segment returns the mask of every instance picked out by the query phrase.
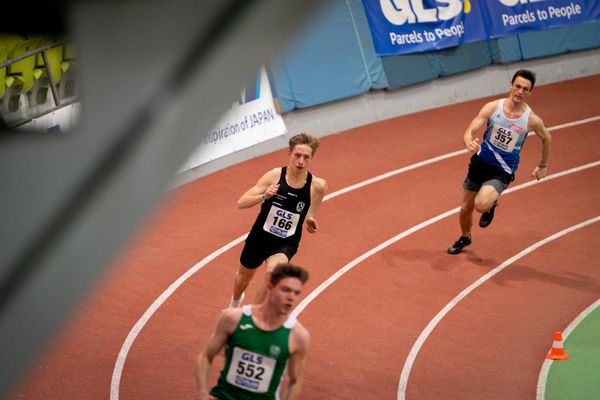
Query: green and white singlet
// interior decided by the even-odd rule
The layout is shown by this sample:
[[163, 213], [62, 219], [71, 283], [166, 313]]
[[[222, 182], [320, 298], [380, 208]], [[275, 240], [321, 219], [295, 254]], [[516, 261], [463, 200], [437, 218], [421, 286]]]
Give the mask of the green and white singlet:
[[234, 331], [229, 337], [225, 350], [225, 364], [220, 374], [217, 385], [209, 393], [221, 400], [239, 400], [278, 399], [279, 387], [290, 355], [288, 346], [290, 333], [296, 322], [296, 318], [290, 316], [281, 327], [272, 331], [264, 331], [256, 326], [252, 318], [252, 305], [244, 305], [242, 309], [242, 316]]

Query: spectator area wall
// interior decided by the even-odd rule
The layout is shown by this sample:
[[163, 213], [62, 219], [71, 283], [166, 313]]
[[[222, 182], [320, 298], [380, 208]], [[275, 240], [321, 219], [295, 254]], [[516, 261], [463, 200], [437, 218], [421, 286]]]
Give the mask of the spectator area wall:
[[473, 43], [439, 51], [407, 55], [383, 57], [376, 57], [363, 5], [360, 0], [336, 1], [329, 3], [282, 56], [276, 58], [270, 65], [273, 89], [280, 102], [282, 112], [310, 107], [379, 89], [396, 89], [497, 64], [504, 64], [600, 47], [600, 21], [544, 31], [529, 32], [513, 36]]
[[178, 182], [186, 181], [258, 155], [286, 147], [289, 136], [303, 130], [323, 136], [377, 121], [452, 103], [503, 93], [507, 90], [507, 84], [516, 69], [527, 66], [538, 73], [538, 85], [600, 73], [600, 21], [544, 31], [529, 32], [513, 36], [473, 43], [433, 52], [398, 56], [378, 57], [375, 53], [364, 9], [361, 0], [331, 0], [286, 49], [269, 63], [268, 68], [273, 94], [277, 98], [288, 129], [287, 135], [214, 161], [179, 177]]

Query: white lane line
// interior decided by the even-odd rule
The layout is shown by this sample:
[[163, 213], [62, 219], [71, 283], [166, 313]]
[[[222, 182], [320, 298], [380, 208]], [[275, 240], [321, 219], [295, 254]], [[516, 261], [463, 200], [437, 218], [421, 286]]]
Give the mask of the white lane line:
[[[335, 197], [377, 182], [408, 171], [440, 161], [467, 153], [466, 149], [449, 153], [420, 162], [385, 173], [339, 190], [330, 194], [330, 195], [325, 196], [324, 200], [328, 200]], [[579, 125], [588, 123], [600, 120], [600, 116], [595, 116], [589, 118], [562, 124], [547, 128], [550, 132], [554, 131]], [[535, 135], [535, 132], [531, 132], [527, 135], [530, 136]]]
[[138, 335], [149, 320], [156, 311], [183, 283], [195, 273], [218, 256], [224, 253], [244, 240], [248, 234], [244, 235], [227, 244], [203, 259], [183, 274], [164, 291], [152, 304], [132, 328], [124, 342], [117, 358], [113, 372], [111, 386], [110, 399], [119, 399], [119, 392], [120, 382], [124, 365], [129, 351]]
[[553, 126], [554, 127], [549, 127], [548, 130], [557, 130], [569, 127], [571, 127], [596, 121], [600, 120], [600, 116], [593, 116], [595, 117], [585, 118], [587, 119], [578, 120], [562, 124]]
[[[566, 341], [569, 336], [585, 318], [600, 306], [600, 299], [598, 299], [578, 315], [567, 327], [563, 332], [563, 342]], [[552, 364], [552, 360], [545, 359], [542, 365], [539, 376], [538, 381], [537, 387], [536, 400], [544, 400], [545, 396], [547, 379], [550, 368]]]
[[[136, 323], [129, 333], [121, 348], [116, 360], [111, 382], [110, 396], [110, 400], [118, 400], [122, 371], [130, 349], [137, 337], [148, 321], [156, 311], [185, 281], [211, 261], [241, 242], [246, 238], [248, 233], [245, 234], [236, 239], [215, 251], [206, 257], [187, 271], [172, 284], [157, 298]], [[436, 157], [389, 172], [341, 189], [326, 196], [323, 201], [326, 201], [338, 196], [413, 169], [434, 163], [445, 159], [464, 154], [468, 151], [460, 150]], [[600, 120], [600, 116], [597, 116], [589, 118], [547, 128], [549, 130], [556, 130]]]
[[411, 370], [418, 353], [427, 339], [438, 324], [456, 305], [473, 291], [497, 274], [518, 260], [546, 244], [567, 234], [596, 222], [600, 221], [600, 216], [598, 216], [570, 227], [552, 235], [530, 246], [507, 260], [484, 275], [464, 290], [445, 306], [429, 323], [419, 336], [410, 351], [402, 370], [398, 388], [397, 400], [403, 400], [406, 398], [406, 390]]
[[324, 200], [329, 200], [338, 196], [380, 181], [402, 173], [440, 161], [467, 153], [466, 149], [449, 153], [423, 161], [398, 169], [374, 177], [344, 188], [325, 196]]
[[[366, 259], [398, 241], [436, 222], [459, 212], [460, 206], [450, 210], [444, 213], [423, 222], [391, 238], [368, 251], [344, 266], [322, 283], [300, 302], [292, 313], [296, 317], [322, 292], [348, 271]], [[503, 192], [503, 196], [512, 192], [538, 184], [600, 165], [600, 161], [596, 161], [591, 163], [552, 174], [539, 181], [535, 180], [529, 181], [508, 189]]]
[[412, 234], [434, 223], [458, 212], [460, 208], [458, 207], [425, 221], [409, 229], [404, 231], [373, 248], [352, 261], [337, 271], [315, 289], [299, 303], [291, 314], [296, 317], [318, 296], [328, 287], [341, 277], [343, 275], [357, 265], [368, 258], [393, 244], [399, 240]]

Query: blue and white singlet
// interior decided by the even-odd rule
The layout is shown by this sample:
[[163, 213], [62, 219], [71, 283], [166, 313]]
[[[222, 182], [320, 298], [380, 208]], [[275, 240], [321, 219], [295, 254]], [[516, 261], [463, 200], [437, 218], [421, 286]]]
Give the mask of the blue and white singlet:
[[520, 159], [520, 153], [528, 133], [527, 128], [531, 109], [527, 104], [525, 110], [519, 118], [515, 119], [510, 119], [506, 117], [503, 111], [503, 107], [505, 99], [501, 99], [489, 120], [480, 149], [477, 154], [486, 163], [494, 168], [505, 172], [509, 174], [514, 175], [518, 167]]

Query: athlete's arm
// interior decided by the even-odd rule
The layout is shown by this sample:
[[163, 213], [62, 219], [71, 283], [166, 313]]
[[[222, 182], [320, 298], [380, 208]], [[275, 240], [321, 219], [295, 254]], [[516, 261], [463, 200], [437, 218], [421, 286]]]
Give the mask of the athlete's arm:
[[318, 224], [315, 218], [315, 215], [327, 191], [328, 187], [326, 182], [324, 179], [315, 177], [313, 175], [313, 182], [311, 186], [311, 205], [309, 209], [305, 220], [307, 229], [309, 233], [315, 233], [318, 228]]
[[289, 381], [283, 399], [286, 400], [295, 400], [299, 399], [304, 378], [306, 360], [310, 338], [308, 331], [298, 323], [292, 330], [290, 338], [290, 349], [291, 353], [288, 364], [288, 375]]
[[551, 144], [551, 136], [540, 117], [532, 113], [530, 116], [529, 125], [529, 129], [535, 132], [542, 142], [542, 151], [540, 163], [536, 166], [531, 175], [531, 176], [536, 178], [538, 180], [545, 177], [547, 173], [547, 164], [550, 152]]
[[275, 195], [279, 187], [278, 183], [281, 172], [281, 168], [274, 168], [262, 176], [257, 183], [240, 197], [237, 202], [237, 207], [241, 209], [252, 207], [262, 202], [263, 198], [268, 199], [274, 195]]
[[476, 152], [479, 148], [479, 138], [474, 138], [475, 134], [487, 125], [487, 122], [491, 116], [495, 109], [498, 103], [498, 100], [491, 102], [484, 105], [476, 117], [471, 121], [464, 134], [463, 139], [466, 147], [469, 152]]
[[214, 357], [222, 350], [226, 343], [229, 336], [234, 330], [241, 317], [241, 309], [228, 309], [224, 310], [217, 322], [217, 325], [206, 346], [197, 359], [196, 373], [197, 393], [197, 399], [202, 400], [214, 399], [209, 394], [208, 382], [210, 378], [210, 374]]

